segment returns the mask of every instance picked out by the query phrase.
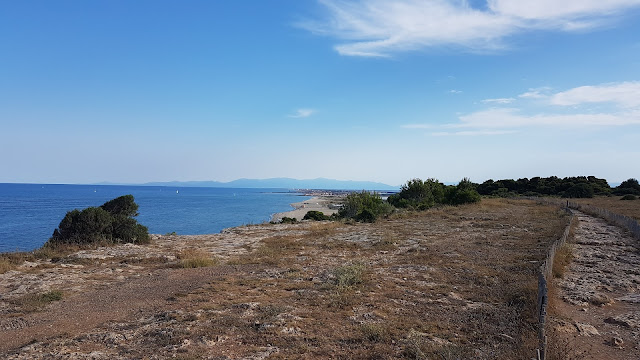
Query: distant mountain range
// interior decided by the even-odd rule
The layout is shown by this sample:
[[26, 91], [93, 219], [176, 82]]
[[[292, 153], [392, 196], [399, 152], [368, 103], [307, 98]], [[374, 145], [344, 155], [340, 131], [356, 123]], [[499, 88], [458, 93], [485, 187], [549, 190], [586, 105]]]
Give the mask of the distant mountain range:
[[140, 184], [146, 186], [165, 186], [188, 187], [211, 187], [234, 188], [273, 188], [296, 189], [315, 189], [338, 190], [398, 190], [399, 187], [376, 182], [364, 181], [346, 181], [322, 178], [303, 180], [288, 178], [272, 178], [270, 179], [240, 179], [228, 182], [208, 181], [191, 181], [181, 182], [177, 181], [169, 182], [153, 182]]

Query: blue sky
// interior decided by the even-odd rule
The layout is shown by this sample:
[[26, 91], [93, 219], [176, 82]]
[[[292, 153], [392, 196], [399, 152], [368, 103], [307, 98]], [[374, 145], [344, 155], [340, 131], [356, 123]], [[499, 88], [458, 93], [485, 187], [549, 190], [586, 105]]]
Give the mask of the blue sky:
[[82, 183], [211, 180], [282, 177], [381, 181], [395, 186], [415, 177], [454, 182], [466, 176], [479, 183], [490, 178], [594, 175], [615, 182], [639, 176], [637, 162], [640, 157], [640, 0], [539, 0], [531, 3], [514, 0], [393, 0], [345, 1], [332, 0], [212, 1], [0, 1], [0, 182]]

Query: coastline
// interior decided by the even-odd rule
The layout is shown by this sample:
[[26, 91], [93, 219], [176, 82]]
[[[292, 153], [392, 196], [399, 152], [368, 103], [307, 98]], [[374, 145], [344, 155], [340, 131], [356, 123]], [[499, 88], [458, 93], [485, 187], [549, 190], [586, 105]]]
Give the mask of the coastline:
[[336, 202], [334, 197], [324, 196], [313, 196], [312, 198], [300, 202], [292, 203], [291, 206], [295, 209], [290, 211], [277, 213], [273, 214], [271, 218], [271, 222], [280, 222], [283, 217], [295, 218], [301, 221], [308, 211], [318, 211], [322, 212], [326, 215], [331, 215], [338, 212], [338, 208], [330, 208], [330, 206]]

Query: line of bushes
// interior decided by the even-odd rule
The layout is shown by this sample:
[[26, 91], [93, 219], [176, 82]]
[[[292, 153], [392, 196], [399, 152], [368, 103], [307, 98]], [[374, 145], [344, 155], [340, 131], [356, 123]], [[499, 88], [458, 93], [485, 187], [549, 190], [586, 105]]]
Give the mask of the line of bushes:
[[603, 196], [616, 195], [622, 196], [627, 194], [636, 195], [640, 195], [640, 185], [637, 180], [632, 178], [622, 182], [618, 187], [611, 188], [606, 179], [597, 178], [593, 176], [583, 176], [559, 178], [555, 176], [545, 178], [535, 177], [530, 179], [526, 178], [522, 178], [517, 180], [509, 179], [504, 179], [495, 181], [491, 179], [475, 186], [479, 194], [487, 196], [510, 197], [521, 195], [528, 196], [557, 196], [567, 198], [590, 198], [597, 195]]
[[424, 210], [439, 205], [458, 205], [478, 202], [481, 198], [480, 194], [475, 190], [475, 185], [465, 177], [457, 186], [447, 186], [434, 179], [423, 180], [419, 179], [412, 179], [402, 186], [399, 193], [389, 196], [385, 202], [378, 193], [365, 191], [351, 193], [344, 199], [342, 207], [337, 214], [330, 217], [318, 211], [308, 211], [303, 220], [328, 220], [340, 218], [351, 219], [361, 222], [374, 222], [378, 217], [388, 215], [396, 208], [408, 208], [418, 210]]

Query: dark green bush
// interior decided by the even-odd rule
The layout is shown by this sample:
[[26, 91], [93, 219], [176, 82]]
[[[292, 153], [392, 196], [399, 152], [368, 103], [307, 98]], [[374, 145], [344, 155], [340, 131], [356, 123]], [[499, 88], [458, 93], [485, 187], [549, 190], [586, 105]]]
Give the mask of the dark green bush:
[[637, 200], [638, 198], [637, 196], [629, 194], [625, 195], [619, 200]]
[[592, 198], [594, 195], [594, 191], [592, 187], [585, 183], [579, 183], [572, 186], [562, 193], [562, 197], [567, 198]]
[[122, 242], [129, 243], [149, 243], [150, 240], [147, 227], [138, 223], [136, 219], [121, 215], [113, 216], [112, 235], [113, 239], [117, 239]]
[[307, 212], [303, 218], [303, 220], [311, 220], [318, 221], [329, 220], [332, 218], [331, 217], [324, 214], [323, 212], [319, 211], [312, 210]]
[[597, 178], [594, 176], [583, 176], [560, 178], [554, 176], [545, 178], [535, 177], [530, 179], [522, 178], [517, 180], [507, 179], [494, 181], [488, 180], [481, 184], [476, 186], [476, 190], [482, 195], [504, 197], [512, 197], [520, 195], [531, 196], [562, 196], [571, 188], [579, 184], [585, 184], [576, 189], [570, 190], [568, 196], [575, 192], [583, 192], [583, 187], [589, 187], [594, 195], [602, 195], [606, 196], [611, 194], [612, 190], [608, 183], [605, 179]]
[[379, 194], [363, 191], [349, 194], [345, 199], [343, 207], [339, 212], [339, 216], [343, 218], [349, 218], [357, 220], [355, 221], [373, 222], [380, 216], [387, 215], [392, 212], [393, 209], [391, 205], [383, 201]]
[[297, 223], [297, 219], [295, 218], [287, 217], [283, 217], [280, 222], [280, 223], [285, 224], [290, 224]]
[[90, 207], [81, 211], [76, 209], [68, 212], [55, 230], [50, 241], [54, 243], [90, 243], [111, 240], [111, 235], [113, 218], [108, 212], [99, 207]]
[[136, 204], [132, 195], [124, 195], [109, 201], [102, 205], [101, 208], [105, 210], [114, 216], [135, 217], [137, 216], [138, 205]]
[[434, 205], [443, 203], [445, 190], [445, 186], [436, 179], [428, 179], [424, 181], [420, 179], [413, 179], [402, 185], [400, 193], [389, 196], [388, 201], [391, 205], [401, 208], [405, 208], [409, 207], [421, 210], [424, 210], [434, 206]]
[[132, 218], [137, 215], [138, 205], [134, 202], [133, 195], [126, 195], [107, 202], [100, 207], [90, 207], [81, 211], [76, 209], [68, 212], [54, 231], [48, 243], [55, 244], [84, 244], [104, 242], [109, 243], [115, 242], [148, 243], [149, 239], [148, 229]]
[[619, 186], [614, 189], [613, 193], [616, 195], [624, 195], [628, 194], [633, 195], [640, 196], [640, 185], [636, 179], [632, 178], [622, 182]]
[[454, 205], [460, 205], [470, 203], [474, 203], [479, 202], [481, 198], [480, 194], [476, 190], [475, 185], [467, 178], [463, 178], [457, 186], [448, 186], [445, 192], [445, 200], [447, 204]]

